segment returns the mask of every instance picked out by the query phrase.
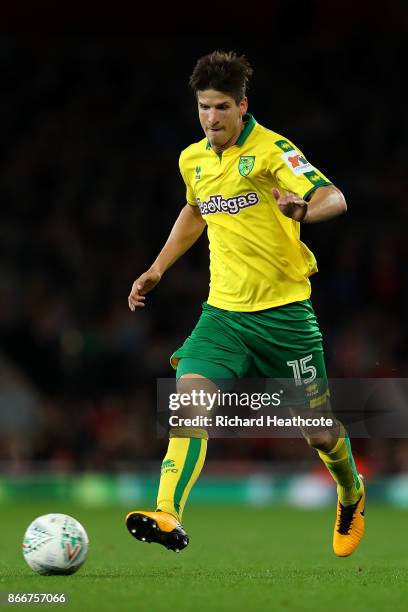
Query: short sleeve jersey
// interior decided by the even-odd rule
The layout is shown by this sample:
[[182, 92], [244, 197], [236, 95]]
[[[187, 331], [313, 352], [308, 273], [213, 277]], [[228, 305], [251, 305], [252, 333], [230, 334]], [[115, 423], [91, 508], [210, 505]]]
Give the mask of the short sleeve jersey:
[[186, 186], [187, 204], [199, 207], [203, 218], [207, 222], [210, 254], [210, 288], [208, 303], [219, 308], [232, 311], [251, 312], [275, 307], [310, 297], [311, 289], [309, 277], [318, 270], [314, 255], [300, 239], [300, 224], [281, 213], [272, 192], [277, 187], [281, 193], [294, 193], [307, 200], [317, 187], [332, 184], [325, 176], [309, 163], [301, 151], [289, 140], [257, 123], [251, 114], [244, 116], [245, 126], [236, 144], [228, 148], [221, 154], [214, 152], [206, 138], [189, 146], [180, 155], [180, 170]]

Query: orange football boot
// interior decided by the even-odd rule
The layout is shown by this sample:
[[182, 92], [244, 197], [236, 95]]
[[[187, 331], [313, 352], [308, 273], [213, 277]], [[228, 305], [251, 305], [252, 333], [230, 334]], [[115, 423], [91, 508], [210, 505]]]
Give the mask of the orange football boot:
[[173, 551], [178, 552], [187, 547], [189, 539], [184, 529], [174, 516], [166, 512], [158, 511], [153, 512], [145, 511], [131, 511], [126, 517], [126, 526], [132, 536], [140, 541], [149, 543], [153, 542], [158, 543]]
[[[365, 489], [362, 495], [356, 503], [348, 506], [343, 506], [339, 500], [337, 506], [337, 514], [333, 538], [333, 550], [337, 556], [344, 557], [351, 555], [359, 545], [363, 537], [365, 529]], [[359, 476], [364, 486], [364, 478], [359, 474]]]

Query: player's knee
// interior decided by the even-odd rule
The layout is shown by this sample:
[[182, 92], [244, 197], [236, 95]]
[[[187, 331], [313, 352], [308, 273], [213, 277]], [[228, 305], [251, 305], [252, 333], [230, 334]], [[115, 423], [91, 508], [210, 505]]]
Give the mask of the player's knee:
[[212, 408], [214, 403], [213, 399], [218, 389], [213, 382], [207, 378], [198, 374], [192, 373], [190, 374], [183, 374], [177, 381], [177, 392], [180, 397], [183, 396], [180, 413], [191, 416], [196, 415], [208, 414], [208, 410]]
[[333, 447], [336, 442], [336, 440], [331, 432], [327, 431], [320, 432], [311, 434], [306, 434], [305, 438], [309, 446], [317, 450], [328, 451]]
[[204, 398], [206, 393], [214, 392], [217, 389], [212, 381], [200, 374], [190, 373], [192, 374], [183, 374], [177, 381], [177, 392], [180, 394], [190, 395], [192, 399], [197, 397]]

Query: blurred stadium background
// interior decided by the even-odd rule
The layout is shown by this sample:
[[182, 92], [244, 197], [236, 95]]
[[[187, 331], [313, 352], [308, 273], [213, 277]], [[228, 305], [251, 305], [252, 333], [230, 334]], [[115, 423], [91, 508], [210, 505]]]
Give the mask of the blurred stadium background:
[[[143, 500], [153, 504], [165, 442], [156, 438], [155, 419], [156, 378], [173, 375], [167, 359], [194, 326], [208, 291], [207, 245], [204, 238], [168, 273], [142, 312], [130, 313], [126, 301], [132, 281], [149, 265], [162, 245], [184, 201], [184, 187], [178, 171], [179, 150], [201, 137], [194, 101], [187, 83], [197, 57], [219, 47], [245, 53], [256, 70], [249, 94], [251, 112], [259, 122], [291, 138], [344, 192], [350, 209], [345, 218], [303, 229], [302, 236], [318, 257], [320, 272], [313, 279], [313, 300], [324, 336], [330, 377], [404, 377], [408, 376], [407, 271], [406, 104], [400, 90], [404, 67], [404, 37], [407, 25], [406, 8], [397, 2], [388, 6], [389, 14], [368, 12], [358, 3], [343, 2], [344, 12], [334, 15], [328, 2], [274, 2], [254, 15], [253, 26], [239, 32], [226, 14], [218, 15], [219, 33], [195, 34], [133, 31], [122, 22], [122, 33], [108, 32], [109, 14], [106, 10], [103, 32], [66, 32], [54, 13], [31, 10], [20, 16], [9, 6], [10, 28], [4, 28], [0, 41], [2, 127], [0, 181], [0, 501], [50, 499], [96, 505], [119, 503], [131, 507]], [[210, 444], [207, 465], [190, 499], [201, 502], [288, 503], [303, 507], [323, 505], [334, 498], [334, 487], [314, 454], [302, 440], [217, 440]], [[353, 440], [357, 462], [369, 479], [371, 497], [408, 507], [408, 439], [377, 439]], [[85, 13], [85, 23], [92, 24], [92, 14]]]

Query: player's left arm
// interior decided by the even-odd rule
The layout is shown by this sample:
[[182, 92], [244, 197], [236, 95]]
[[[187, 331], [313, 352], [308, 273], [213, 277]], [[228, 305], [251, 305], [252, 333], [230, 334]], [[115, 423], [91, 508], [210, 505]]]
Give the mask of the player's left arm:
[[284, 215], [299, 222], [308, 223], [313, 223], [325, 221], [337, 216], [343, 214], [347, 211], [347, 206], [345, 198], [341, 191], [333, 185], [319, 186], [311, 194], [309, 201], [304, 200], [299, 196], [293, 193], [288, 193], [282, 196], [278, 189], [273, 189], [273, 194], [280, 210]]

